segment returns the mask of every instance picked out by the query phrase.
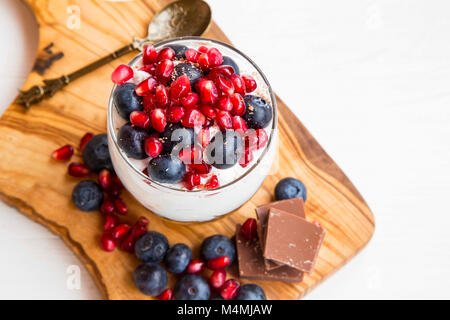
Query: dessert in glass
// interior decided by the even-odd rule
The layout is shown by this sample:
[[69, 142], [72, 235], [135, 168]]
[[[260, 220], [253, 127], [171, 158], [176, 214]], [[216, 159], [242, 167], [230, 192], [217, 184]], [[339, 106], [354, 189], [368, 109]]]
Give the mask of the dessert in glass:
[[111, 74], [114, 85], [109, 101], [108, 112], [108, 144], [115, 171], [128, 191], [144, 206], [162, 217], [182, 222], [208, 221], [233, 211], [249, 200], [258, 189], [270, 171], [277, 145], [277, 111], [275, 99], [269, 83], [256, 64], [238, 50], [222, 42], [198, 37], [183, 37], [149, 45], [127, 65], [121, 65]]

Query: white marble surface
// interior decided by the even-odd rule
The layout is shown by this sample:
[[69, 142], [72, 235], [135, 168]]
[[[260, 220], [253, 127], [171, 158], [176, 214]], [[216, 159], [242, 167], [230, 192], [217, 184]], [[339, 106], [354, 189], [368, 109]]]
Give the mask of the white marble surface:
[[[363, 252], [309, 295], [307, 299], [337, 299], [450, 298], [448, 291], [450, 284], [450, 196], [450, 43], [448, 39], [450, 25], [448, 1], [352, 0], [334, 1], [330, 0], [310, 1], [241, 0], [211, 1], [215, 19], [236, 46], [253, 58], [265, 72], [275, 89], [360, 190], [375, 214], [377, 225], [375, 236]], [[0, 298], [97, 299], [100, 295], [85, 270], [81, 267], [81, 286], [74, 288], [69, 267], [80, 263], [60, 240], [42, 227], [28, 220], [12, 209], [0, 203]], [[0, 0], [0, 29], [9, 31], [2, 33], [0, 56], [0, 111], [7, 107], [31, 66], [36, 40], [35, 24], [18, 0]]]

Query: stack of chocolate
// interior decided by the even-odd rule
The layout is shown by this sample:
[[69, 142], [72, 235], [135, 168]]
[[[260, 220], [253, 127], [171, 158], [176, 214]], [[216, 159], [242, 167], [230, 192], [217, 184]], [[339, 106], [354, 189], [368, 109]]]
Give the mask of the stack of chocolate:
[[241, 226], [237, 224], [236, 237], [240, 278], [247, 278], [265, 280], [294, 281], [298, 282], [302, 281], [304, 272], [311, 273], [318, 255], [325, 233], [324, 229], [317, 224], [306, 221], [304, 205], [302, 197], [275, 202], [255, 208], [258, 221], [257, 230], [258, 238], [250, 241], [245, 238], [240, 231]]

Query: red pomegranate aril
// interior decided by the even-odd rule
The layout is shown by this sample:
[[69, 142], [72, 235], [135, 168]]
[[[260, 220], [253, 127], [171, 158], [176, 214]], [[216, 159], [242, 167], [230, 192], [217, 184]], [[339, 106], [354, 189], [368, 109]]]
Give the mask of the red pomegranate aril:
[[185, 107], [193, 107], [197, 105], [199, 101], [199, 96], [198, 94], [193, 92], [188, 92], [187, 95], [181, 98], [181, 104]]
[[100, 208], [100, 210], [105, 216], [109, 215], [113, 213], [115, 209], [114, 204], [112, 200], [108, 198], [107, 198], [105, 199], [104, 199]]
[[226, 271], [224, 270], [215, 270], [211, 275], [209, 280], [211, 287], [217, 290], [219, 290], [224, 284], [226, 280]]
[[114, 201], [114, 205], [116, 213], [120, 214], [121, 215], [126, 215], [128, 212], [128, 207], [124, 201], [124, 200], [120, 198], [116, 198]]
[[265, 130], [263, 129], [257, 129], [256, 132], [256, 134], [258, 138], [257, 149], [261, 149], [262, 148], [267, 144], [268, 140], [268, 136]]
[[114, 251], [116, 247], [116, 243], [111, 237], [108, 233], [105, 233], [101, 236], [100, 241], [100, 247], [105, 251], [110, 252]]
[[204, 128], [200, 129], [197, 135], [197, 142], [204, 148], [205, 148], [209, 145], [211, 138], [211, 136], [209, 128]]
[[[104, 232], [105, 231], [109, 231], [116, 227], [119, 223], [119, 218], [111, 213], [105, 215], [105, 219], [103, 227]], [[114, 211], [114, 206], [113, 209]]]
[[199, 107], [199, 111], [208, 118], [211, 119], [215, 119], [217, 113], [215, 109], [213, 107], [205, 105], [203, 105]]
[[215, 188], [219, 187], [219, 183], [218, 178], [216, 175], [213, 175], [208, 181], [205, 185], [205, 189], [215, 189]]
[[252, 218], [248, 218], [243, 224], [241, 230], [242, 235], [248, 240], [252, 240], [256, 239], [257, 235], [257, 223], [256, 219]]
[[130, 121], [132, 125], [142, 128], [146, 129], [150, 129], [149, 128], [151, 124], [150, 118], [148, 114], [142, 111], [134, 111], [130, 113]]
[[200, 91], [200, 99], [202, 104], [209, 105], [214, 105], [216, 102], [219, 95], [218, 96], [218, 91], [213, 81], [209, 80], [203, 80], [200, 85], [199, 83]]
[[222, 65], [223, 61], [223, 57], [221, 53], [218, 49], [214, 48], [210, 48], [208, 51], [208, 57], [209, 63], [211, 67], [218, 66]]
[[120, 224], [115, 227], [114, 227], [110, 233], [111, 238], [116, 241], [120, 241], [122, 239], [128, 234], [131, 229], [130, 225], [126, 224]]
[[192, 145], [193, 146], [186, 147], [179, 151], [179, 159], [185, 163], [186, 164], [195, 164], [202, 163], [202, 151], [198, 146]]
[[79, 145], [80, 151], [84, 151], [83, 150], [85, 146], [94, 136], [94, 135], [95, 134], [87, 132], [89, 133], [87, 133], [81, 138], [80, 143], [80, 147]]
[[258, 138], [255, 130], [249, 130], [245, 133], [244, 137], [244, 141], [245, 143], [244, 148], [248, 149], [252, 151], [257, 150]]
[[246, 111], [246, 107], [245, 102], [241, 95], [236, 93], [230, 97], [233, 107], [232, 113], [233, 115], [242, 116], [244, 115]]
[[143, 106], [144, 112], [150, 115], [153, 110], [159, 107], [157, 105], [155, 96], [152, 94], [150, 94], [143, 97]]
[[138, 96], [145, 96], [153, 92], [156, 87], [158, 84], [158, 82], [152, 77], [150, 77], [148, 78], [136, 86], [135, 91]]
[[195, 173], [189, 172], [187, 173], [186, 173], [183, 179], [183, 184], [188, 190], [192, 190], [197, 186], [199, 186], [201, 182], [201, 176]]
[[197, 50], [190, 48], [185, 51], [186, 60], [192, 62], [196, 63], [200, 54]]
[[156, 68], [155, 75], [159, 81], [163, 83], [167, 83], [169, 81], [171, 76], [174, 69], [174, 62], [168, 59], [164, 59], [158, 63]]
[[250, 93], [257, 89], [257, 83], [253, 77], [249, 75], [243, 75], [241, 76], [245, 84], [245, 88], [247, 93]]
[[197, 259], [193, 259], [195, 260], [191, 260], [187, 267], [186, 272], [189, 274], [195, 274], [199, 273], [203, 271], [205, 265], [204, 261]]
[[233, 300], [238, 295], [240, 287], [240, 283], [237, 280], [233, 279], [228, 279], [224, 284], [221, 289], [220, 296], [225, 300]]
[[179, 106], [172, 106], [168, 108], [166, 112], [167, 114], [167, 121], [173, 123], [177, 123], [181, 120], [185, 113], [185, 109], [183, 107]]
[[215, 119], [218, 126], [222, 129], [231, 129], [232, 127], [232, 121], [231, 116], [229, 112], [220, 110], [217, 113], [216, 119]]
[[158, 294], [158, 299], [161, 300], [172, 300], [173, 294], [173, 290], [170, 288], [166, 288], [168, 289], [163, 290], [161, 294], [159, 296]]
[[161, 141], [155, 136], [149, 136], [144, 142], [144, 148], [146, 153], [149, 157], [154, 158], [158, 156], [161, 152], [163, 148], [163, 145]]
[[247, 148], [245, 148], [244, 151], [244, 155], [240, 158], [239, 162], [240, 166], [244, 168], [252, 161], [254, 157], [253, 156], [253, 151]]
[[209, 59], [208, 54], [204, 53], [203, 53], [199, 55], [198, 60], [197, 62], [201, 69], [206, 70], [208, 70], [210, 67]]
[[245, 85], [244, 81], [241, 77], [237, 75], [233, 75], [231, 78], [231, 82], [232, 82], [236, 93], [240, 94], [241, 96], [245, 96], [246, 92], [245, 89]]
[[230, 263], [230, 258], [227, 256], [221, 256], [216, 258], [215, 258], [208, 261], [207, 264], [208, 268], [212, 269], [213, 270], [219, 270], [224, 269], [228, 267]]
[[168, 106], [170, 102], [169, 97], [169, 93], [167, 89], [164, 85], [158, 85], [155, 90], [155, 100], [158, 106], [162, 108], [164, 108]]
[[207, 174], [211, 171], [212, 167], [211, 165], [204, 162], [200, 163], [202, 164], [190, 164], [189, 167], [190, 169], [199, 174]]
[[145, 65], [138, 70], [143, 71], [148, 73], [153, 76], [155, 74], [156, 68], [154, 64], [148, 64], [150, 65]]
[[237, 131], [242, 134], [246, 132], [247, 132], [248, 128], [247, 124], [243, 118], [239, 116], [233, 116], [232, 119], [232, 126], [235, 131]]
[[233, 67], [225, 65], [220, 65], [222, 66], [217, 66], [212, 68], [209, 75], [210, 79], [213, 80], [218, 76], [221, 75], [229, 79], [231, 79], [232, 78], [234, 74], [234, 70]]
[[170, 96], [173, 104], [174, 104], [178, 105], [183, 97], [187, 96], [191, 90], [190, 81], [187, 75], [182, 75], [184, 76], [181, 76], [173, 82], [172, 83], [170, 87]]
[[158, 54], [156, 61], [158, 62], [164, 60], [164, 59], [173, 60], [175, 57], [175, 52], [172, 48], [168, 47], [164, 47], [166, 48], [161, 49]]
[[198, 49], [199, 52], [203, 53], [207, 53], [209, 49], [207, 48], [209, 47], [204, 46], [200, 46]]
[[53, 152], [51, 156], [54, 160], [63, 161], [69, 160], [72, 156], [74, 152], [74, 150], [72, 146], [68, 144], [54, 151]]
[[99, 178], [99, 183], [101, 187], [103, 190], [107, 190], [111, 187], [112, 183], [112, 176], [109, 170], [107, 169], [102, 169], [99, 173], [98, 180]]
[[147, 230], [149, 222], [145, 217], [140, 217], [136, 223], [133, 226], [130, 232], [122, 242], [121, 245], [121, 249], [127, 252], [133, 253], [134, 252], [134, 248], [135, 242], [147, 232]]
[[152, 126], [156, 131], [160, 132], [164, 132], [165, 128], [167, 124], [166, 114], [165, 114], [164, 110], [160, 109], [161, 108], [157, 108], [153, 110], [151, 114], [151, 122]]
[[233, 105], [231, 101], [230, 97], [226, 96], [221, 96], [223, 97], [220, 97], [217, 103], [217, 108], [224, 111], [228, 111], [228, 112], [233, 110]]
[[148, 65], [153, 63], [155, 62], [158, 55], [158, 53], [153, 46], [154, 45], [145, 45], [143, 51], [143, 63], [144, 65]]
[[77, 177], [84, 177], [90, 174], [89, 168], [83, 164], [76, 162], [72, 162], [74, 163], [70, 163], [68, 167], [68, 173], [70, 176]]
[[120, 179], [117, 175], [112, 175], [112, 178], [113, 184], [117, 184], [118, 186], [122, 188], [124, 187], [123, 184]]
[[111, 76], [111, 78], [112, 82], [118, 85], [120, 85], [126, 82], [132, 78], [134, 74], [133, 70], [130, 66], [123, 64], [117, 67], [113, 72]]
[[181, 120], [181, 124], [185, 127], [199, 127], [203, 126], [206, 120], [205, 116], [198, 110], [196, 109], [187, 109], [189, 110], [185, 110], [185, 114], [182, 118]]

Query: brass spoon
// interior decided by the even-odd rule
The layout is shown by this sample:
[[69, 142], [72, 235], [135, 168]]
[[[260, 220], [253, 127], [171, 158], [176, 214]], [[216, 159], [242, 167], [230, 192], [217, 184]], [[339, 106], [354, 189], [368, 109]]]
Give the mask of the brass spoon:
[[126, 46], [105, 57], [90, 64], [68, 75], [64, 75], [56, 79], [44, 80], [44, 86], [36, 85], [25, 91], [21, 91], [15, 102], [21, 104], [29, 108], [33, 104], [52, 96], [58, 91], [70, 83], [88, 73], [118, 58], [135, 50], [142, 50], [144, 44], [158, 42], [166, 39], [185, 36], [201, 36], [207, 29], [211, 21], [211, 10], [208, 4], [201, 0], [181, 0], [169, 4], [154, 16], [148, 28], [148, 34], [146, 38], [142, 39], [134, 38], [133, 43]]

